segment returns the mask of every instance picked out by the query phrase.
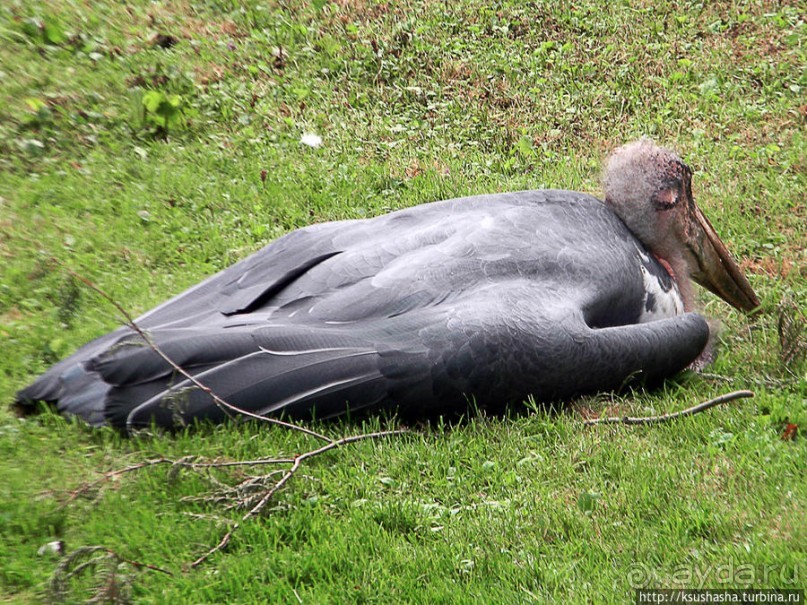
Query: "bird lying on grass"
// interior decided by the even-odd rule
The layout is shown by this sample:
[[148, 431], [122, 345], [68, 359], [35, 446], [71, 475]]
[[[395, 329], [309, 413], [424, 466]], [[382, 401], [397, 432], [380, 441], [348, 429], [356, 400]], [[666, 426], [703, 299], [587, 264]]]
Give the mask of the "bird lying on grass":
[[[252, 414], [290, 419], [329, 418], [346, 414], [393, 411], [408, 419], [466, 412], [471, 402], [482, 408], [497, 408], [532, 397], [539, 401], [565, 400], [580, 394], [617, 389], [633, 376], [653, 384], [682, 370], [701, 357], [710, 335], [707, 321], [696, 312], [690, 277], [740, 310], [752, 311], [760, 304], [753, 290], [694, 201], [691, 188], [692, 172], [676, 154], [645, 139], [618, 148], [607, 162], [604, 177], [605, 201], [573, 191], [543, 190], [476, 196], [426, 204], [373, 218], [318, 224], [292, 232], [135, 320], [159, 350], [225, 401]], [[84, 418], [88, 423], [132, 429], [152, 424], [168, 428], [200, 419], [221, 422], [228, 416], [206, 391], [180, 374], [138, 333], [125, 326], [84, 346], [17, 394], [18, 403], [53, 402], [61, 413]]]

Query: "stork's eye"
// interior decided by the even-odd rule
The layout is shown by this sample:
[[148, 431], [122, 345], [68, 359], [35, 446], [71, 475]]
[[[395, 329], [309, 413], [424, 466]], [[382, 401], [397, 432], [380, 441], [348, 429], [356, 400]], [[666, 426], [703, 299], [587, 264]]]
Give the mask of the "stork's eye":
[[652, 196], [651, 201], [656, 209], [660, 211], [673, 209], [678, 204], [682, 196], [682, 184], [680, 180], [676, 179], [664, 182], [657, 192]]

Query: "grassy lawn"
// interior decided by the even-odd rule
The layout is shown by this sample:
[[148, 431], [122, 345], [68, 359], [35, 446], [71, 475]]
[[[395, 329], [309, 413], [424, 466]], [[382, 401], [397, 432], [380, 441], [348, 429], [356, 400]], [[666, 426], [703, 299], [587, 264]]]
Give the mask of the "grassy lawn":
[[[382, 2], [367, 0], [147, 2], [8, 0], [0, 10], [0, 601], [43, 602], [60, 557], [39, 547], [62, 539], [67, 551], [100, 544], [128, 560], [161, 567], [173, 575], [122, 564], [114, 572], [78, 575], [64, 590], [70, 603], [90, 598], [97, 583], [137, 602], [411, 603], [626, 602], [636, 587], [802, 587], [807, 584], [807, 387], [804, 334], [807, 198], [805, 22], [798, 2], [539, 2], [466, 0]], [[599, 166], [608, 149], [644, 134], [677, 148], [695, 171], [695, 197], [743, 266], [763, 303], [763, 314], [750, 320], [703, 292], [702, 311], [720, 322], [718, 359], [705, 375], [686, 374], [657, 391], [602, 396], [505, 418], [476, 418], [457, 427], [421, 427], [404, 436], [353, 444], [308, 461], [261, 517], [243, 522], [226, 547], [192, 570], [187, 565], [217, 543], [244, 511], [182, 497], [206, 495], [215, 479], [237, 481], [248, 471], [216, 472], [211, 477], [157, 467], [125, 475], [73, 498], [70, 493], [104, 473], [160, 456], [244, 459], [292, 455], [318, 446], [302, 434], [256, 425], [205, 427], [174, 436], [123, 438], [110, 431], [88, 429], [50, 414], [19, 420], [8, 407], [15, 392], [52, 363], [122, 322], [114, 309], [50, 259], [55, 258], [98, 285], [136, 315], [296, 227], [316, 222], [373, 215], [419, 203], [470, 194], [547, 187], [599, 193]], [[657, 428], [581, 425], [589, 413], [638, 415], [678, 410], [732, 389], [752, 388], [757, 397]], [[366, 425], [340, 423], [314, 427], [334, 437], [391, 426], [378, 419]], [[300, 142], [307, 133], [322, 137], [318, 148]], [[799, 426], [795, 439], [782, 439], [789, 423]]]

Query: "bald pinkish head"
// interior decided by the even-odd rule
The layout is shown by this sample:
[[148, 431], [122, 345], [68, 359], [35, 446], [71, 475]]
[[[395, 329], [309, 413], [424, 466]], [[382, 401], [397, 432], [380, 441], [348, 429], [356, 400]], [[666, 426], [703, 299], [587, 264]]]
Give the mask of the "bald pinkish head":
[[607, 160], [603, 178], [606, 201], [634, 234], [660, 259], [670, 267], [679, 283], [686, 308], [691, 311], [694, 306], [693, 296], [687, 281], [690, 277], [738, 309], [750, 312], [758, 307], [760, 303], [752, 288], [707, 219], [696, 205], [692, 192], [692, 171], [674, 152], [659, 146], [647, 138], [619, 147]]

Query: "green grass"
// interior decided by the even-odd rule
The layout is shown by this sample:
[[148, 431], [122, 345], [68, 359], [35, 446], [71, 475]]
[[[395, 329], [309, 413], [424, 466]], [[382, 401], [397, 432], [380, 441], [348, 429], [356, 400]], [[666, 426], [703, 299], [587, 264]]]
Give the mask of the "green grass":
[[[677, 148], [696, 171], [696, 198], [745, 268], [765, 311], [752, 321], [704, 293], [703, 312], [721, 320], [720, 356], [708, 376], [686, 376], [655, 392], [589, 398], [556, 413], [541, 409], [515, 418], [478, 418], [452, 429], [431, 427], [391, 440], [359, 443], [311, 460], [263, 517], [244, 523], [227, 548], [193, 571], [182, 567], [216, 543], [239, 513], [179, 498], [204, 493], [208, 483], [187, 472], [172, 480], [161, 467], [129, 475], [63, 508], [64, 495], [103, 472], [160, 455], [250, 458], [295, 453], [315, 445], [304, 437], [258, 426], [206, 428], [171, 437], [126, 439], [46, 415], [19, 421], [4, 405], [0, 416], [0, 595], [17, 602], [42, 601], [58, 558], [36, 553], [40, 546], [61, 538], [69, 550], [100, 543], [127, 558], [173, 571], [131, 573], [131, 597], [138, 602], [531, 602], [625, 602], [635, 586], [804, 587], [807, 393], [803, 356], [785, 365], [776, 323], [782, 313], [803, 323], [805, 287], [805, 24], [798, 2], [633, 2], [629, 3], [415, 2], [141, 2], [10, 2], [0, 12], [0, 403], [74, 348], [120, 324], [113, 309], [48, 260], [54, 257], [89, 278], [136, 315], [294, 228], [320, 221], [368, 216], [415, 204], [467, 194], [546, 187], [598, 192], [599, 164], [610, 147], [644, 134]], [[588, 409], [639, 414], [679, 409], [734, 388], [752, 388], [756, 397], [660, 428], [583, 428], [579, 413]], [[319, 428], [334, 437], [377, 427], [338, 424]], [[144, 97], [177, 105], [171, 117], [155, 105], [144, 111]], [[787, 423], [798, 424], [802, 433], [790, 442], [780, 439]], [[307, 131], [323, 136], [316, 150], [299, 143]], [[156, 34], [173, 36], [177, 43], [166, 49], [156, 44]], [[88, 579], [70, 597], [80, 601]]]

